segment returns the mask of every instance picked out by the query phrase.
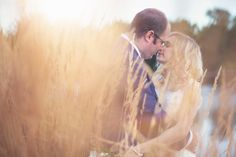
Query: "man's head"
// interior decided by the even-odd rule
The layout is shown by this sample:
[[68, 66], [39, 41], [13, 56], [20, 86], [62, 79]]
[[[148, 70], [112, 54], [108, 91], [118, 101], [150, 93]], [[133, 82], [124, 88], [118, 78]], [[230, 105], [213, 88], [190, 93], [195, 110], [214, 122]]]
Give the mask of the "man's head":
[[131, 29], [134, 31], [136, 39], [135, 42], [140, 51], [143, 58], [146, 59], [150, 58], [160, 50], [162, 49], [165, 44], [164, 42], [166, 38], [167, 38], [170, 31], [170, 26], [164, 13], [156, 9], [152, 8], [147, 8], [136, 14], [131, 24]]

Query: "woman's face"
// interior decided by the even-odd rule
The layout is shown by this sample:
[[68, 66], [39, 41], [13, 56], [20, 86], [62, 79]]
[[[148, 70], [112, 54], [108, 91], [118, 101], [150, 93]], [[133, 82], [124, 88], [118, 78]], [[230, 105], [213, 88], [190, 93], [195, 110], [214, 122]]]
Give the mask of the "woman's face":
[[166, 47], [162, 48], [159, 52], [158, 50], [157, 57], [157, 61], [162, 64], [164, 64], [168, 62], [172, 56], [174, 52], [173, 51], [173, 47], [172, 43], [174, 42], [172, 42], [174, 37], [169, 37], [168, 36], [167, 41], [170, 43], [168, 47]]

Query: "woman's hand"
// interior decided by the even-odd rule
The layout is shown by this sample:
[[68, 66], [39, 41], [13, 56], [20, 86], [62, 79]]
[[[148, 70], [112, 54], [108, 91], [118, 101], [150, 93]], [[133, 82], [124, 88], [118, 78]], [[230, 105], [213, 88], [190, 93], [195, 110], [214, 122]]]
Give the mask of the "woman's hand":
[[[140, 157], [131, 147], [125, 154], [123, 157]], [[135, 147], [134, 148], [135, 150], [139, 150]]]
[[[145, 144], [139, 144], [138, 146], [134, 147], [133, 147], [138, 153], [137, 153], [131, 148], [126, 152], [124, 156], [121, 157], [139, 157], [143, 156], [141, 155], [143, 152], [144, 154], [144, 156], [153, 157], [175, 157], [176, 155], [176, 151], [171, 150], [166, 148], [162, 145], [157, 146], [155, 149], [149, 149], [150, 146]], [[140, 153], [140, 155], [138, 155], [139, 153]]]

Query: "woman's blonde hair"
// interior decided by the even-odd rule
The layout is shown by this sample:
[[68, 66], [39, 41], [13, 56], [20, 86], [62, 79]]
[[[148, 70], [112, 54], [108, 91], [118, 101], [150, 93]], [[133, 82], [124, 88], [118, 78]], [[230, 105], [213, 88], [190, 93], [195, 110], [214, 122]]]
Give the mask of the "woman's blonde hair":
[[[153, 84], [158, 88], [159, 92], [159, 99], [160, 101], [165, 98], [165, 90], [177, 90], [181, 89], [184, 93], [181, 102], [177, 104], [181, 106], [176, 113], [177, 119], [181, 119], [185, 118], [188, 113], [196, 114], [198, 108], [201, 103], [201, 81], [203, 73], [203, 66], [201, 53], [199, 45], [191, 38], [184, 34], [177, 32], [173, 32], [169, 35], [170, 39], [170, 45], [172, 49], [172, 54], [169, 60], [159, 69], [157, 71], [154, 75], [154, 81], [156, 76], [158, 78], [164, 78], [160, 77], [160, 73], [165, 79], [157, 79], [156, 83]], [[173, 102], [176, 103], [178, 102]]]
[[184, 34], [177, 32], [172, 32], [169, 37], [173, 37], [171, 41], [171, 45], [173, 49], [172, 55], [170, 59], [165, 66], [170, 68], [174, 75], [185, 77], [198, 81], [200, 80], [203, 74], [203, 66], [201, 53], [199, 45], [191, 38], [188, 36]]

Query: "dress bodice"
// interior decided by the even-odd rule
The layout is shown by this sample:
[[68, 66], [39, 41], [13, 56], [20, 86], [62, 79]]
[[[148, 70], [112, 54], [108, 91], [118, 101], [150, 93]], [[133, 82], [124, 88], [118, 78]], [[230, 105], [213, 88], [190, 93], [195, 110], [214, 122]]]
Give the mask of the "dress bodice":
[[167, 114], [171, 116], [171, 115], [175, 115], [178, 111], [181, 106], [181, 102], [183, 97], [183, 92], [180, 88], [179, 90], [173, 91], [167, 91], [165, 92], [162, 100], [160, 100], [162, 105], [163, 110], [165, 110]]
[[170, 90], [166, 91], [163, 93], [158, 93], [158, 90], [156, 90], [157, 93], [159, 97], [159, 104], [161, 105], [157, 105], [155, 112], [157, 113], [161, 111], [162, 110], [163, 110], [167, 113], [165, 114], [171, 115], [175, 114], [181, 106], [181, 102], [183, 98], [183, 90], [179, 89], [179, 90], [172, 91]]

